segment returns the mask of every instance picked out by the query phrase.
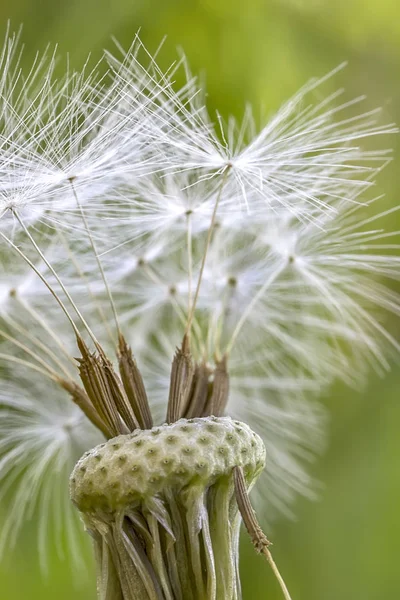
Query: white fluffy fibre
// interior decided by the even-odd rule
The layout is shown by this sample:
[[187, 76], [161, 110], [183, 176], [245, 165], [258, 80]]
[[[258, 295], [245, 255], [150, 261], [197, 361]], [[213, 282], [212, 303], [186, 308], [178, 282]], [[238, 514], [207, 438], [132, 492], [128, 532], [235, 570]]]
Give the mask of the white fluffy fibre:
[[[381, 207], [381, 197], [369, 203], [362, 199], [389, 158], [389, 152], [374, 148], [370, 139], [395, 132], [394, 125], [379, 125], [379, 111], [362, 112], [362, 98], [343, 100], [344, 91], [331, 92], [332, 79], [339, 69], [306, 85], [260, 128], [247, 108], [242, 123], [210, 117], [204, 104], [204, 91], [189, 71], [184, 58], [163, 73], [137, 37], [130, 49], [105, 54], [106, 76], [102, 64], [76, 72], [69, 70], [61, 80], [54, 77], [55, 54], [51, 49], [37, 58], [26, 76], [20, 68], [19, 36], [8, 32], [0, 58], [0, 353], [6, 383], [0, 395], [0, 498], [13, 493], [12, 508], [1, 538], [3, 547], [18, 534], [24, 519], [40, 507], [40, 546], [43, 551], [48, 528], [47, 513], [53, 513], [57, 529], [63, 520], [71, 525], [69, 536], [73, 540], [74, 522], [65, 486], [74, 460], [95, 441], [85, 417], [53, 384], [59, 376], [77, 377], [74, 326], [89, 341], [96, 338], [113, 356], [116, 334], [112, 308], [99, 265], [110, 288], [119, 322], [141, 368], [152, 406], [161, 423], [165, 418], [170, 366], [176, 345], [180, 344], [200, 273], [202, 278], [192, 329], [192, 348], [196, 358], [210, 363], [227, 353], [232, 385], [228, 413], [248, 423], [265, 439], [268, 469], [259, 490], [267, 516], [288, 510], [297, 493], [308, 494], [313, 487], [305, 465], [323, 445], [324, 413], [314, 398], [336, 378], [357, 386], [372, 369], [385, 372], [400, 344], [385, 326], [385, 317], [400, 314], [400, 300], [391, 283], [399, 279], [399, 232], [385, 229], [395, 208]], [[177, 68], [186, 69], [187, 82], [178, 90], [173, 83]], [[209, 246], [203, 270], [202, 257]]]
[[7, 551], [15, 544], [26, 519], [35, 519], [42, 567], [46, 568], [46, 550], [50, 537], [62, 556], [65, 551], [65, 545], [62, 541], [64, 535], [75, 564], [79, 565], [80, 520], [69, 499], [68, 486], [69, 476], [76, 462], [89, 445], [99, 443], [101, 437], [76, 406], [53, 385], [42, 385], [39, 378], [20, 378], [19, 383], [3, 381], [0, 397], [0, 481], [1, 485], [0, 502], [8, 501], [7, 517], [2, 527], [0, 552]]

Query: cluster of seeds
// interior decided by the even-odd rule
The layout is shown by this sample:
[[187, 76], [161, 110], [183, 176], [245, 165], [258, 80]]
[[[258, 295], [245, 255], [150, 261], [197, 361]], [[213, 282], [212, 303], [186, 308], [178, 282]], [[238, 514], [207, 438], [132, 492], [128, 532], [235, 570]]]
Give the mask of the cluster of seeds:
[[76, 506], [83, 512], [90, 512], [98, 509], [112, 512], [127, 505], [135, 504], [160, 492], [167, 487], [180, 489], [186, 486], [196, 484], [204, 488], [214, 483], [219, 477], [230, 475], [235, 465], [243, 468], [246, 478], [250, 481], [261, 471], [265, 463], [265, 448], [261, 438], [245, 424], [227, 417], [205, 417], [207, 418], [184, 419], [147, 430], [135, 430], [132, 434], [118, 436], [86, 453], [77, 464], [71, 476], [71, 497]]

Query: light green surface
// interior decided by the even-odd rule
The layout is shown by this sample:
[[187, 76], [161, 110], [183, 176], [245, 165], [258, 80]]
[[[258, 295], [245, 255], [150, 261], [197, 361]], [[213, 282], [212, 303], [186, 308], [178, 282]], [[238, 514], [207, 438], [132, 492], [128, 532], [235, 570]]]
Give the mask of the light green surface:
[[[79, 64], [90, 50], [97, 57], [113, 33], [126, 47], [140, 26], [144, 42], [154, 50], [163, 36], [168, 35], [160, 63], [168, 65], [178, 44], [184, 48], [194, 71], [205, 70], [211, 108], [218, 107], [224, 115], [231, 111], [239, 116], [247, 99], [267, 111], [275, 108], [311, 76], [324, 74], [345, 59], [351, 62], [336, 84], [347, 88], [349, 97], [366, 92], [369, 106], [384, 105], [386, 121], [400, 121], [400, 4], [394, 0], [250, 0], [244, 3], [238, 0], [113, 0], [3, 0], [0, 6], [0, 25], [3, 30], [9, 17], [16, 27], [22, 21], [25, 26], [24, 39], [28, 56], [49, 41], [59, 42], [61, 52], [69, 51], [74, 64]], [[360, 395], [338, 386], [325, 400], [332, 413], [330, 445], [324, 457], [314, 465], [314, 473], [324, 484], [319, 504], [301, 500], [296, 507], [297, 522], [279, 522], [272, 534], [274, 554], [295, 600], [386, 600], [400, 598], [400, 573], [398, 565], [400, 530], [400, 368], [394, 367], [391, 375], [383, 381], [372, 377], [368, 388]], [[0, 600], [58, 599], [90, 600], [95, 597], [93, 573], [89, 570], [86, 583], [78, 587], [65, 563], [51, 558], [48, 578], [44, 580], [39, 573], [35, 541], [27, 530], [25, 542], [5, 562], [0, 571]], [[245, 542], [242, 565], [244, 600], [277, 600], [282, 597], [266, 565]], [[400, 139], [392, 138], [396, 159], [380, 179], [380, 190], [386, 193], [384, 204], [388, 206], [399, 201]], [[398, 322], [390, 326], [400, 334]]]

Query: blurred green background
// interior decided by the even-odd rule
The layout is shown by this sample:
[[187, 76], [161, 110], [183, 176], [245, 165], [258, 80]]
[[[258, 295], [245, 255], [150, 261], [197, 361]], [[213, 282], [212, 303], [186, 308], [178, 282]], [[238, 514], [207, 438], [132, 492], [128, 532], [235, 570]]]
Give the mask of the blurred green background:
[[[150, 50], [155, 50], [164, 34], [168, 36], [160, 61], [165, 66], [174, 58], [177, 45], [185, 50], [193, 70], [205, 72], [211, 109], [218, 107], [224, 116], [232, 112], [239, 117], [247, 100], [267, 111], [274, 110], [310, 77], [322, 75], [346, 59], [349, 65], [336, 84], [345, 86], [349, 97], [367, 93], [369, 107], [384, 106], [385, 120], [400, 122], [400, 5], [398, 0], [184, 0], [2, 0], [0, 6], [0, 30], [5, 30], [7, 19], [16, 27], [23, 22], [27, 58], [50, 41], [59, 43], [61, 53], [69, 52], [73, 65], [80, 65], [90, 51], [97, 58], [103, 47], [110, 46], [110, 36], [115, 35], [125, 46], [129, 45], [136, 31], [141, 27], [141, 37]], [[384, 381], [372, 376], [364, 392], [354, 393], [338, 385], [324, 400], [331, 412], [330, 440], [326, 454], [313, 465], [313, 473], [323, 484], [319, 503], [299, 500], [295, 509], [298, 520], [278, 522], [270, 535], [274, 542], [274, 554], [295, 600], [381, 600], [400, 597], [400, 407], [399, 399], [400, 368], [396, 365]], [[89, 558], [86, 579], [81, 584], [75, 581], [66, 562], [51, 558], [50, 573], [44, 580], [39, 571], [35, 541], [28, 531], [23, 543], [4, 562], [0, 571], [0, 600], [95, 599], [95, 586]], [[243, 538], [242, 578], [245, 600], [279, 600], [281, 595], [268, 567], [261, 558], [255, 556], [249, 543]], [[399, 202], [400, 139], [392, 138], [396, 158], [381, 178], [378, 186], [386, 195], [384, 206]], [[387, 324], [392, 333], [400, 334], [399, 323]]]

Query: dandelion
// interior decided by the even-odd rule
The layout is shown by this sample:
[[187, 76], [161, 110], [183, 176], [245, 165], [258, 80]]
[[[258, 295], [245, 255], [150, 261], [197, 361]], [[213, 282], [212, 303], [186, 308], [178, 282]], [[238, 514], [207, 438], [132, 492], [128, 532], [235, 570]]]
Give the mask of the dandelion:
[[[362, 198], [389, 159], [387, 151], [360, 148], [362, 140], [396, 131], [377, 122], [378, 111], [353, 114], [361, 99], [334, 104], [344, 91], [321, 98], [323, 85], [338, 71], [308, 84], [259, 130], [249, 108], [241, 124], [217, 116], [215, 126], [204, 104], [204, 91], [182, 59], [163, 73], [137, 37], [128, 52], [117, 46], [118, 57], [106, 51], [107, 73], [100, 76], [101, 64], [54, 78], [54, 54], [37, 59], [26, 80], [19, 70], [18, 36], [7, 35], [1, 58], [0, 99], [0, 238], [1, 242], [0, 351], [5, 381], [0, 398], [0, 499], [12, 503], [0, 547], [16, 540], [25, 520], [39, 510], [39, 545], [43, 562], [50, 528], [58, 543], [64, 529], [78, 564], [77, 511], [94, 542], [99, 597], [103, 600], [211, 599], [236, 600], [241, 597], [238, 567], [240, 526], [243, 522], [257, 550], [265, 555], [278, 578], [285, 600], [291, 597], [269, 551], [269, 543], [257, 520], [248, 494], [260, 477], [252, 502], [267, 523], [281, 512], [289, 514], [296, 494], [313, 496], [314, 486], [305, 466], [324, 445], [325, 413], [314, 398], [336, 378], [357, 386], [372, 368], [384, 373], [400, 344], [384, 325], [385, 314], [399, 315], [400, 300], [391, 286], [399, 277], [398, 232], [384, 231], [385, 221], [397, 208], [373, 211], [382, 198], [366, 204]], [[187, 82], [177, 90], [173, 78], [180, 67], [186, 70]], [[45, 520], [51, 510], [55, 520]]]

